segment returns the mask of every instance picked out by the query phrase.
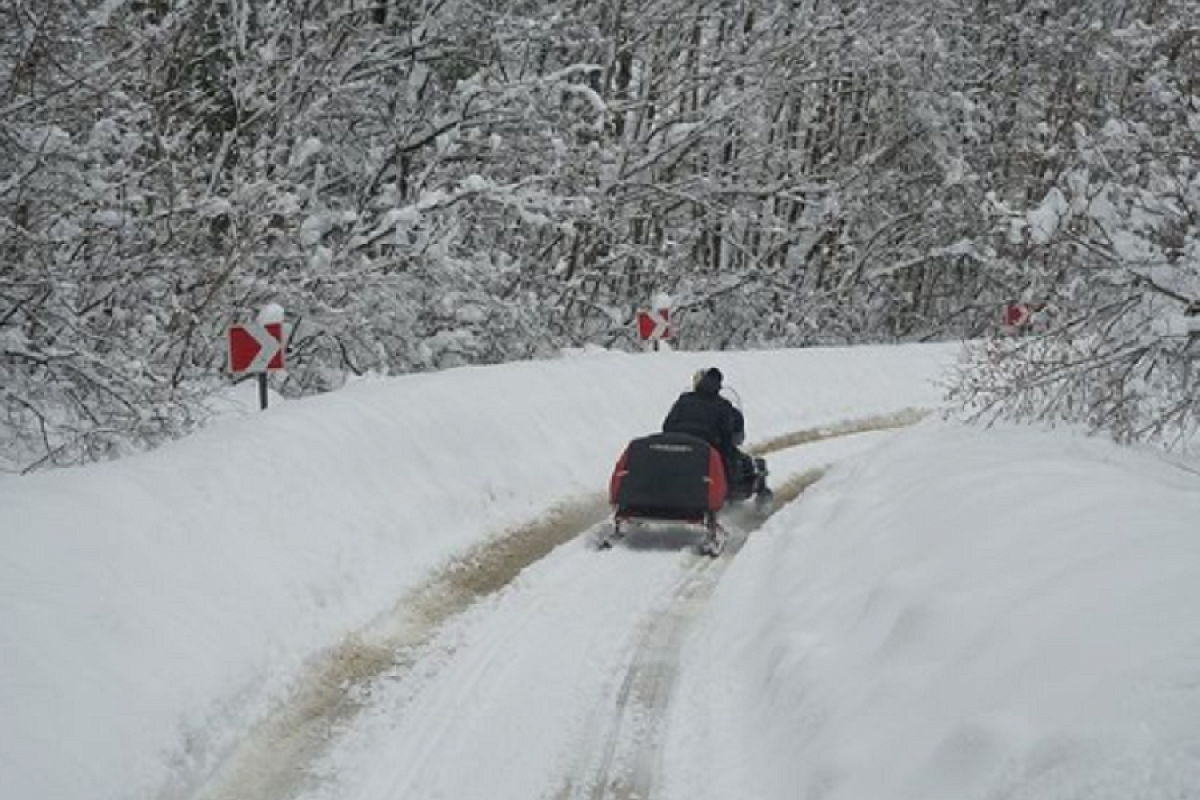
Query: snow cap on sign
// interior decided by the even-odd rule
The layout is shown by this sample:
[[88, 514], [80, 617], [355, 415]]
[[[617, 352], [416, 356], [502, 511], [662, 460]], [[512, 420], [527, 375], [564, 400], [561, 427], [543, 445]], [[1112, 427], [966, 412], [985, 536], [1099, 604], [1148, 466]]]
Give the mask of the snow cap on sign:
[[257, 323], [264, 325], [284, 322], [285, 313], [284, 309], [279, 303], [268, 303], [261, 308], [257, 316]]

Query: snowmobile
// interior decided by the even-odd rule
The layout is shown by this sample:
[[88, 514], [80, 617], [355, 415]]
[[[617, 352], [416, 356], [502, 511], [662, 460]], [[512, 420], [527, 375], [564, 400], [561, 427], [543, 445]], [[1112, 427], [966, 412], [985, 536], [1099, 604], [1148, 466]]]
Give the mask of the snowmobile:
[[610, 503], [614, 510], [612, 527], [598, 542], [599, 549], [606, 549], [625, 537], [631, 524], [650, 522], [682, 523], [702, 526], [705, 534], [696, 549], [702, 554], [716, 557], [723, 551], [728, 534], [716, 515], [729, 504], [740, 503], [753, 497], [757, 508], [762, 512], [769, 507], [772, 495], [765, 482], [767, 471], [765, 461], [760, 458], [749, 459], [733, 467], [737, 473], [730, 482], [721, 454], [703, 439], [683, 433], [661, 433], [635, 439], [629, 443], [615, 465], [609, 485]]

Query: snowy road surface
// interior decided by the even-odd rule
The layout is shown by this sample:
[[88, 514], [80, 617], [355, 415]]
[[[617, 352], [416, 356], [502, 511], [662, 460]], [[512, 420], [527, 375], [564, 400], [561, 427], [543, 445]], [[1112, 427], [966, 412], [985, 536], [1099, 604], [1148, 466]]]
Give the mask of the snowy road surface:
[[[254, 797], [258, 800], [383, 800], [393, 798], [496, 798], [549, 797], [558, 800], [630, 800], [654, 797], [668, 706], [683, 640], [724, 570], [760, 521], [746, 509], [725, 514], [732, 540], [722, 559], [696, 555], [699, 530], [670, 526], [637, 531], [611, 551], [596, 551], [591, 541], [608, 509], [598, 498], [518, 529], [456, 562], [415, 595], [400, 602], [395, 613], [341, 648], [309, 682], [310, 687], [242, 744], [217, 777], [196, 795], [204, 800]], [[875, 445], [887, 433], [852, 433], [853, 425], [799, 433], [768, 457], [783, 502], [789, 499], [788, 481]]]
[[[902, 431], [845, 436], [847, 423], [936, 408], [953, 346], [900, 346], [759, 352], [625, 354], [588, 350], [553, 359], [356, 382], [337, 392], [230, 417], [153, 452], [88, 468], [0, 480], [0, 792], [2, 800], [445, 800], [617, 799], [892, 800], [1197, 798], [1200, 784], [1200, 539], [1200, 463], [1058, 431], [1003, 426], [982, 430], [932, 418]], [[615, 458], [629, 438], [654, 430], [693, 370], [718, 363], [746, 402], [751, 441], [767, 454], [780, 506], [760, 528], [716, 562], [694, 557], [684, 536], [644, 536], [606, 553], [587, 549], [587, 534], [607, 516], [602, 492]]]

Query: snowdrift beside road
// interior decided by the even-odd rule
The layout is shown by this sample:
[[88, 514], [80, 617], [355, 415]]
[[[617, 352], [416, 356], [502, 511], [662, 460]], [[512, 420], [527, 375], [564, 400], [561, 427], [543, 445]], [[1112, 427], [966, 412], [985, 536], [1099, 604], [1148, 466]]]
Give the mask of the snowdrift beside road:
[[1161, 458], [1074, 436], [1016, 429], [981, 431], [926, 425], [900, 435], [865, 458], [835, 468], [798, 503], [780, 512], [749, 541], [719, 586], [703, 628], [684, 660], [667, 769], [672, 800], [821, 798], [825, 800], [966, 800], [990, 798], [1119, 800], [1200, 797], [1200, 475]]

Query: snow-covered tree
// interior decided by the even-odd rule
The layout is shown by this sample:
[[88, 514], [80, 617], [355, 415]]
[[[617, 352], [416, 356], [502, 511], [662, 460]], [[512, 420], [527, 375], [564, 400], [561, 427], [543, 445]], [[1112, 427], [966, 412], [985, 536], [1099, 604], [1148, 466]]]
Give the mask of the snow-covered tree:
[[962, 387], [963, 398], [986, 409], [1083, 419], [1130, 437], [1181, 425], [1194, 414], [1190, 356], [1172, 318], [1196, 298], [1197, 0], [526, 0], [507, 3], [449, 0], [9, 0], [0, 6], [0, 457], [16, 468], [93, 459], [178, 434], [203, 419], [204, 398], [226, 383], [224, 329], [271, 301], [287, 307], [294, 330], [281, 391], [294, 395], [334, 388], [353, 373], [391, 373], [527, 357], [582, 344], [634, 347], [633, 315], [661, 292], [673, 297], [679, 347], [715, 348], [975, 337], [1001, 331], [999, 309], [1013, 300], [1040, 307], [1035, 335], [993, 340]]
[[980, 345], [965, 368], [958, 395], [979, 414], [1079, 422], [1126, 440], [1154, 438], [1177, 442], [1195, 430], [1200, 410], [1195, 315], [1200, 299], [1200, 34], [1196, 2], [1109, 3], [1106, 25], [1082, 9], [1050, 17], [1041, 25], [1024, 27], [1031, 44], [1023, 52], [1027, 79], [1013, 97], [1020, 113], [1004, 118], [1013, 127], [1007, 139], [1021, 147], [1008, 155], [1009, 171], [998, 174], [987, 197], [995, 250], [1017, 299], [1040, 309], [1027, 335], [992, 340]]

